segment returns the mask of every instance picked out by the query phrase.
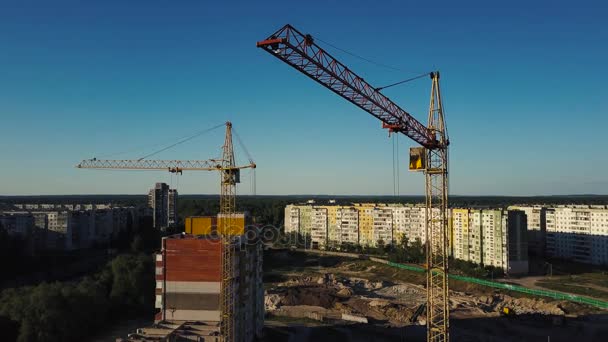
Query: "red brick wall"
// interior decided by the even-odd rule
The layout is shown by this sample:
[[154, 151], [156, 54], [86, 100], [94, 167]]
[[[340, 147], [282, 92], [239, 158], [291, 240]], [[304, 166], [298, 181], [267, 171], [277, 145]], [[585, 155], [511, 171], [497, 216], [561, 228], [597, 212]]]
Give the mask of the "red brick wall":
[[183, 239], [166, 239], [165, 249], [166, 277], [166, 281], [221, 281], [221, 242], [206, 239], [186, 238]]

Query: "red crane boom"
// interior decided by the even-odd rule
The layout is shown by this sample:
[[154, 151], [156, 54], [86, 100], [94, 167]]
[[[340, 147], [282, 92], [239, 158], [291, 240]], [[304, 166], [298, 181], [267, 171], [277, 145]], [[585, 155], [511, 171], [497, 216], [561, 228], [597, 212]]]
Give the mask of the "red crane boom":
[[434, 133], [404, 110], [369, 84], [361, 77], [356, 74], [316, 44], [312, 36], [308, 34], [303, 34], [288, 24], [264, 40], [257, 43], [257, 47], [261, 48], [298, 70], [342, 97], [366, 111], [383, 122], [383, 126], [394, 132], [401, 132], [429, 150], [443, 147]]

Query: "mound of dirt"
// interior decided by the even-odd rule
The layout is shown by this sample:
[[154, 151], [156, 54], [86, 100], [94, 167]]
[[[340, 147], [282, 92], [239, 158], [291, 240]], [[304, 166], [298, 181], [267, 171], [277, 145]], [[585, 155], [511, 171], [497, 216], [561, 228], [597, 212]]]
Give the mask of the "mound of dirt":
[[286, 289], [285, 293], [280, 300], [280, 304], [284, 306], [294, 306], [301, 305], [314, 306], [326, 308], [330, 308], [333, 307], [337, 300], [336, 295], [336, 290], [331, 288], [319, 287], [292, 287]]

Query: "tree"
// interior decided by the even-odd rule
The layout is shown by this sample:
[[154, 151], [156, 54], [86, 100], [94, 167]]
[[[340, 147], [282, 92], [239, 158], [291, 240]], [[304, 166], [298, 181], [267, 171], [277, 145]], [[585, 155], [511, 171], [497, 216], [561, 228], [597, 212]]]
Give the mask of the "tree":
[[111, 262], [112, 278], [112, 286], [110, 294], [110, 299], [115, 303], [120, 303], [128, 309], [135, 310], [154, 307], [154, 292], [155, 284], [153, 276], [154, 274], [154, 266], [151, 258], [145, 255], [141, 254], [137, 256], [127, 255], [120, 255]]

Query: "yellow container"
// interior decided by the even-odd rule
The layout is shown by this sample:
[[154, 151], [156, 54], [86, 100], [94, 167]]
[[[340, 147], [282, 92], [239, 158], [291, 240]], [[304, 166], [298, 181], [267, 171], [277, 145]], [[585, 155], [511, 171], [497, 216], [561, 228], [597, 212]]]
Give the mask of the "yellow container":
[[217, 225], [217, 218], [210, 216], [199, 216], [195, 217], [185, 217], [185, 233], [195, 235], [207, 235], [212, 233], [216, 229]]
[[218, 215], [217, 224], [218, 229], [218, 233], [221, 234], [227, 233], [229, 235], [243, 235], [245, 228], [245, 215], [241, 213], [236, 213], [230, 217], [222, 215], [223, 214]]

